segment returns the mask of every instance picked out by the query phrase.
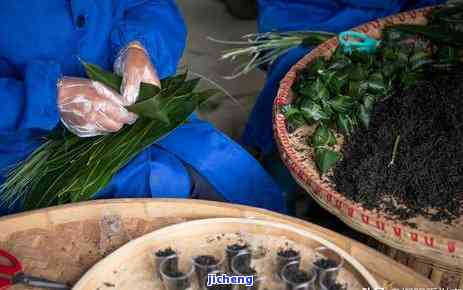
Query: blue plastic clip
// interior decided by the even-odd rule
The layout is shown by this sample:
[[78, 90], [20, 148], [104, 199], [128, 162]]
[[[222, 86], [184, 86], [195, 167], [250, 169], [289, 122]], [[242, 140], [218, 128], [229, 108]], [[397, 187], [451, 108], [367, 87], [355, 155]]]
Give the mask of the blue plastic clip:
[[376, 50], [380, 43], [380, 41], [370, 37], [364, 33], [353, 31], [346, 31], [339, 34], [339, 41], [344, 53], [348, 54], [352, 54], [353, 50], [364, 53], [371, 54], [376, 53]]

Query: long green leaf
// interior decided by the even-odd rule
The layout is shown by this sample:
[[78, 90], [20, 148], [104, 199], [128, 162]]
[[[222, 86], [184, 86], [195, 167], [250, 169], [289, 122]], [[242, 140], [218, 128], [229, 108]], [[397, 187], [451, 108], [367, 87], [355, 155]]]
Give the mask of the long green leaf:
[[[199, 80], [186, 80], [186, 73], [160, 81], [162, 89], [149, 85], [145, 86], [145, 90], [140, 93], [141, 100], [132, 109], [142, 116], [135, 124], [126, 126], [116, 133], [108, 135], [89, 138], [80, 138], [68, 133], [61, 128], [53, 132], [46, 143], [33, 152], [31, 156], [10, 172], [7, 180], [1, 188], [1, 201], [11, 205], [17, 200], [23, 200], [25, 209], [30, 209], [44, 207], [54, 204], [72, 202], [90, 199], [99, 191], [107, 185], [115, 174], [139, 153], [152, 144], [185, 123], [193, 111], [210, 97], [215, 94], [216, 90], [195, 91]], [[85, 67], [89, 77], [117, 90], [120, 86], [121, 78], [103, 70], [95, 65], [84, 63]], [[167, 122], [162, 122], [157, 112], [162, 112]]]

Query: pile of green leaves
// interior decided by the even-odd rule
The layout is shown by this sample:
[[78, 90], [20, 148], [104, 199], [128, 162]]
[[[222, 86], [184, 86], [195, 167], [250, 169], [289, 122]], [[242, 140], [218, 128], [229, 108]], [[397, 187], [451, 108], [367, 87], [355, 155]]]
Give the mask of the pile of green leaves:
[[418, 41], [413, 45], [395, 41], [399, 34], [389, 33], [385, 38], [375, 54], [369, 55], [354, 51], [351, 55], [344, 54], [342, 48], [338, 48], [330, 59], [319, 58], [306, 68], [298, 72], [297, 78], [292, 88], [297, 96], [296, 102], [281, 109], [286, 117], [289, 131], [306, 124], [316, 126], [316, 130], [308, 141], [314, 147], [316, 164], [323, 175], [338, 162], [343, 157], [333, 148], [336, 143], [335, 133], [340, 133], [347, 137], [359, 126], [368, 127], [371, 112], [375, 103], [379, 100], [390, 95], [395, 87], [411, 85], [422, 76], [425, 66], [432, 62], [431, 55], [426, 49], [426, 42]]
[[446, 5], [437, 9], [434, 9], [428, 17], [428, 25], [413, 25], [409, 24], [395, 25], [387, 28], [386, 32], [394, 32], [401, 35], [402, 38], [413, 37], [418, 36], [431, 42], [433, 46], [434, 53], [440, 62], [435, 66], [449, 68], [458, 65], [461, 61], [462, 56], [461, 52], [463, 47], [463, 0], [448, 1]]
[[389, 96], [396, 90], [407, 88], [430, 72], [455, 66], [461, 65], [463, 41], [463, 0], [454, 0], [432, 12], [427, 25], [396, 25], [386, 28], [383, 32], [383, 38], [376, 52], [370, 55], [360, 53], [356, 51], [349, 55], [344, 54], [340, 46], [329, 59], [319, 58], [309, 66], [300, 71], [292, 88], [297, 97], [295, 102], [281, 109], [287, 120], [287, 126], [290, 131], [307, 124], [316, 126], [315, 132], [307, 142], [314, 147], [316, 164], [323, 175], [343, 157], [335, 148], [336, 142], [335, 134], [339, 133], [346, 137], [350, 136], [355, 129], [360, 126], [368, 127], [371, 113], [375, 103]]
[[[200, 105], [210, 97], [215, 94], [215, 90], [195, 91], [200, 79], [187, 80], [187, 74], [181, 74], [161, 81], [162, 90], [155, 86], [147, 84], [142, 84], [138, 102], [127, 108], [132, 112], [136, 113], [141, 117], [132, 125], [126, 126], [117, 133], [89, 138], [81, 138], [71, 134], [62, 127], [54, 131], [40, 147], [10, 172], [6, 181], [1, 187], [0, 196], [2, 203], [12, 206], [17, 200], [23, 202], [25, 209], [31, 209], [45, 207], [52, 205], [87, 200], [109, 183], [113, 175], [139, 153], [149, 146], [187, 121], [188, 116]], [[119, 91], [122, 78], [91, 64], [84, 64], [89, 78], [100, 82], [115, 90]]]

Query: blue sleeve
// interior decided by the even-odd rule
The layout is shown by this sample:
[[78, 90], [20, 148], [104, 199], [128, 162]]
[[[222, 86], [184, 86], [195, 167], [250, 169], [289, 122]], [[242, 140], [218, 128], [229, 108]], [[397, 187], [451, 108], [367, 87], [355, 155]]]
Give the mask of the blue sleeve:
[[57, 63], [42, 61], [33, 61], [25, 68], [24, 77], [21, 79], [9, 76], [0, 70], [0, 97], [2, 112], [0, 115], [0, 132], [7, 133], [12, 133], [16, 131], [29, 130], [44, 130], [48, 131], [54, 128], [57, 124], [59, 120], [59, 116], [56, 103], [57, 89], [56, 83], [60, 76], [60, 67]]
[[375, 9], [380, 9], [389, 11], [392, 13], [396, 11], [398, 12], [397, 9], [405, 10], [418, 8], [428, 6], [441, 4], [445, 2], [444, 0], [417, 0], [413, 1], [403, 0], [390, 0], [386, 1], [378, 0], [341, 0], [341, 2], [348, 5], [352, 7], [360, 8]]
[[380, 0], [343, 0], [339, 1], [349, 6], [357, 8], [376, 9], [382, 9], [387, 10], [393, 12], [399, 10], [408, 1], [402, 0], [390, 0], [386, 1]]
[[175, 74], [178, 63], [183, 53], [186, 41], [186, 27], [183, 19], [173, 0], [130, 0], [125, 5], [124, 17], [115, 26], [111, 34], [112, 49], [115, 57], [119, 51], [132, 41], [140, 41], [150, 53], [151, 59], [159, 74], [160, 78], [164, 78]]

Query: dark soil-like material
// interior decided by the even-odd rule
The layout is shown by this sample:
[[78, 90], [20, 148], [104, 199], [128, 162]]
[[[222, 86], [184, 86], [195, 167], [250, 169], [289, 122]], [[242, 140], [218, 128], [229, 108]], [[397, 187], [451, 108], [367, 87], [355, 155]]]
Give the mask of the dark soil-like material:
[[207, 266], [211, 266], [215, 265], [219, 263], [219, 260], [215, 257], [211, 255], [202, 255], [201, 256], [197, 256], [194, 260], [197, 264]]
[[291, 248], [286, 248], [288, 249], [280, 249], [277, 253], [277, 266], [276, 270], [278, 275], [281, 276], [281, 272], [283, 269], [289, 262], [300, 261], [301, 257], [299, 252]]
[[294, 283], [304, 283], [309, 281], [310, 279], [310, 277], [306, 271], [294, 269], [294, 271], [288, 271], [286, 274], [286, 279]]
[[249, 245], [247, 244], [242, 244], [234, 243], [236, 244], [228, 245], [227, 247], [228, 251], [226, 251], [227, 261], [228, 270], [231, 272], [232, 270], [231, 266], [232, 260], [239, 252], [240, 251], [245, 250], [249, 248]]
[[282, 257], [287, 258], [297, 257], [299, 256], [299, 252], [291, 248], [287, 249], [282, 249], [279, 251], [278, 251], [277, 255]]
[[206, 289], [209, 290], [230, 290], [232, 289], [232, 285], [228, 284], [215, 284], [217, 285], [206, 286]]
[[[372, 114], [369, 129], [357, 129], [347, 142], [343, 149], [344, 159], [337, 164], [332, 177], [338, 191], [343, 193], [350, 199], [361, 204], [368, 209], [380, 209], [397, 218], [404, 220], [421, 215], [433, 221], [444, 221], [449, 223], [460, 216], [462, 211], [463, 187], [463, 73], [454, 71], [450, 73], [440, 73], [418, 82], [416, 86], [399, 92], [377, 103]], [[394, 161], [391, 165], [395, 142], [397, 148]]]
[[[161, 262], [165, 260], [165, 258], [176, 255], [176, 252], [170, 247], [163, 250], [158, 250], [154, 255], [160, 259], [155, 259], [155, 263], [156, 275], [158, 278], [162, 280], [162, 276], [160, 273], [161, 269], [160, 268]], [[178, 271], [178, 257], [174, 257], [168, 260], [167, 260], [165, 264], [164, 265], [164, 271], [166, 274], [177, 273]]]
[[194, 258], [194, 262], [199, 265], [203, 266], [204, 268], [196, 266], [195, 267], [195, 271], [197, 276], [197, 280], [200, 281], [204, 281], [208, 274], [213, 271], [218, 270], [218, 265], [220, 261], [215, 257], [211, 255], [201, 255]]
[[154, 254], [158, 257], [166, 257], [171, 256], [176, 254], [176, 252], [170, 247], [167, 248], [163, 250], [159, 250]]
[[334, 268], [338, 266], [338, 264], [336, 261], [329, 259], [322, 258], [324, 259], [319, 259], [314, 262], [315, 263], [313, 264], [322, 269], [327, 269]]
[[180, 271], [171, 271], [173, 272], [169, 272], [169, 276], [173, 278], [176, 278], [181, 277], [185, 275], [186, 274]]
[[248, 248], [248, 244], [240, 244], [236, 243], [234, 244], [226, 246], [228, 247], [226, 248], [230, 250], [230, 251], [234, 251], [235, 252], [243, 250]]
[[[172, 285], [175, 289], [176, 290], [185, 290], [190, 288], [191, 286], [191, 281], [187, 278], [183, 279], [181, 279], [175, 282], [174, 281], [174, 285]], [[169, 273], [169, 276], [175, 278], [181, 277], [185, 275], [186, 274], [180, 271], [177, 271]]]
[[347, 290], [347, 285], [345, 285], [338, 283], [334, 283], [330, 285], [327, 285], [327, 290]]

